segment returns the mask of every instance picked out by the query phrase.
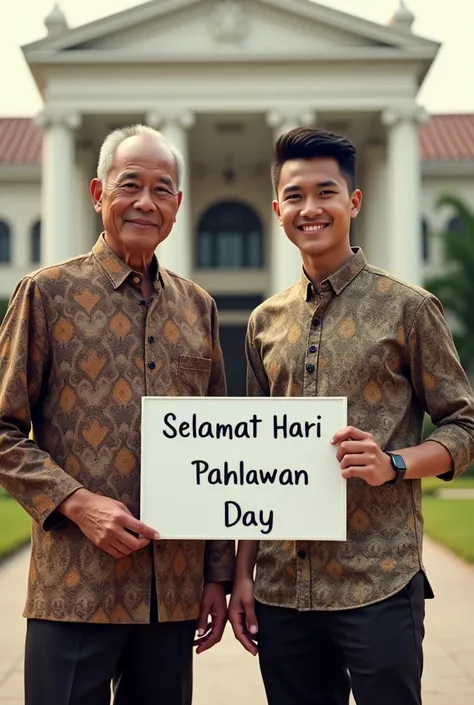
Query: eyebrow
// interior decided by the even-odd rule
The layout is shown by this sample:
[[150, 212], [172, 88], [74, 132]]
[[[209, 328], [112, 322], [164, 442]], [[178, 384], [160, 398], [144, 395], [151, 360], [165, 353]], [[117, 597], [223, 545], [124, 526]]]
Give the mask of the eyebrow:
[[[337, 181], [331, 180], [325, 180], [327, 181], [320, 182], [316, 184], [316, 188], [338, 187]], [[290, 184], [283, 189], [283, 195], [293, 192], [297, 192], [301, 191], [301, 187], [295, 184]]]
[[[126, 172], [121, 175], [119, 182], [122, 183], [127, 180], [139, 180], [141, 175], [137, 172]], [[174, 184], [173, 180], [169, 177], [161, 176], [159, 182], [173, 189], [174, 189]]]

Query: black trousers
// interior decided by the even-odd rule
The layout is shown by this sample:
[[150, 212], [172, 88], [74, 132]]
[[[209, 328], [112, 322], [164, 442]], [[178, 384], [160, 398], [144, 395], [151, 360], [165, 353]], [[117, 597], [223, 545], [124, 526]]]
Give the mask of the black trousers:
[[304, 612], [257, 603], [256, 607], [259, 626], [259, 661], [269, 705], [348, 705], [351, 688], [357, 705], [421, 705], [421, 679], [423, 664], [422, 643], [424, 636], [425, 576], [420, 572], [397, 594], [381, 602], [363, 608], [331, 612]]
[[113, 683], [115, 705], [192, 705], [192, 644], [195, 634], [195, 621], [167, 623], [154, 623], [147, 625], [105, 625], [28, 620], [25, 659], [25, 705], [111, 705], [111, 683]]

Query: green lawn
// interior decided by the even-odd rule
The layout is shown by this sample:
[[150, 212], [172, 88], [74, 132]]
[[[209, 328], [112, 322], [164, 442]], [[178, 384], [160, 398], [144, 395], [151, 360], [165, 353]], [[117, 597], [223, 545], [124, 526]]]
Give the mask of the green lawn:
[[438, 499], [432, 496], [424, 496], [423, 501], [423, 512], [425, 520], [425, 528], [426, 534], [469, 562], [474, 563], [474, 499]]
[[30, 535], [31, 519], [27, 513], [11, 498], [4, 495], [0, 495], [0, 559], [4, 558], [21, 546], [28, 542]]

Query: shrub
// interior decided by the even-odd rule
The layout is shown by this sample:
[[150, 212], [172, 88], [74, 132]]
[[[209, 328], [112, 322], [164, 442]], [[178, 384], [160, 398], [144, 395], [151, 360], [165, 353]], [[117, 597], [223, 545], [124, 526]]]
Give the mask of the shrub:
[[0, 299], [0, 324], [3, 319], [5, 315], [8, 305], [8, 300], [4, 300]]

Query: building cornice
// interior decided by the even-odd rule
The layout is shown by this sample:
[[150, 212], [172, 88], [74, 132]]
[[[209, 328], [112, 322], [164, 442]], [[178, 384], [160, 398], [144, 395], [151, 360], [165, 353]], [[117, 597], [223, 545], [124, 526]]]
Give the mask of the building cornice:
[[157, 64], [216, 63], [216, 65], [238, 63], [257, 63], [261, 64], [272, 63], [340, 63], [352, 61], [386, 61], [390, 62], [421, 61], [433, 60], [432, 52], [423, 47], [412, 47], [405, 49], [373, 46], [375, 47], [337, 47], [283, 56], [280, 52], [262, 54], [254, 52], [243, 52], [236, 50], [234, 54], [217, 55], [213, 53], [196, 54], [191, 52], [183, 54], [153, 52], [149, 53], [123, 50], [71, 50], [66, 53], [59, 53], [49, 50], [37, 50], [27, 56], [28, 61], [35, 65], [65, 65], [78, 64], [82, 65], [99, 64]]
[[0, 182], [41, 182], [41, 164], [16, 164], [0, 163]]
[[444, 178], [449, 177], [453, 178], [460, 177], [458, 178], [474, 177], [474, 159], [465, 159], [463, 160], [429, 160], [422, 162], [422, 175], [425, 177], [439, 177]]

